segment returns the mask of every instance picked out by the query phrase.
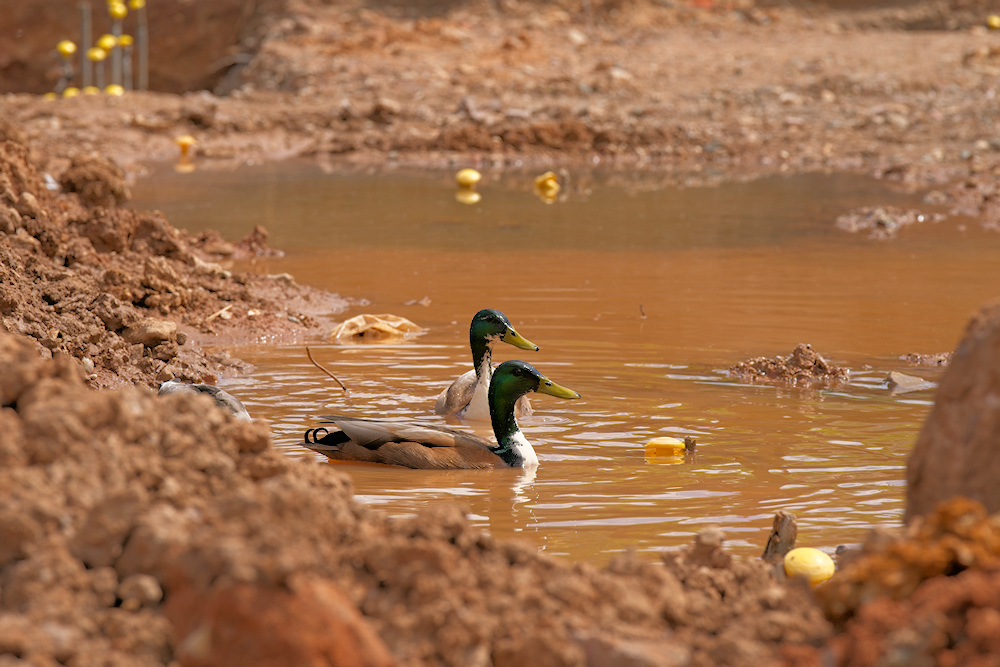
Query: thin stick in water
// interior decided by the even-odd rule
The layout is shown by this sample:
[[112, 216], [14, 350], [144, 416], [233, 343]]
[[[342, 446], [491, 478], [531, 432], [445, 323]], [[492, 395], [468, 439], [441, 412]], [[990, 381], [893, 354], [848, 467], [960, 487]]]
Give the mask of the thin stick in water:
[[335, 381], [345, 392], [349, 391], [345, 385], [331, 372], [315, 360], [308, 345], [305, 347], [306, 352], [309, 359], [315, 366], [326, 374]]

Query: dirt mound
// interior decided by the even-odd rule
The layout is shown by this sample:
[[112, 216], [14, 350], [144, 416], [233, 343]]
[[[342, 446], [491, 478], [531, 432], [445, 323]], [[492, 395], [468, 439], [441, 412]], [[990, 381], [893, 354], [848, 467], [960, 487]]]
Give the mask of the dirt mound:
[[228, 339], [289, 338], [322, 332], [315, 316], [331, 315], [344, 307], [344, 300], [295, 284], [289, 277], [231, 273], [216, 262], [242, 253], [268, 253], [264, 229], [235, 246], [210, 235], [194, 237], [173, 228], [158, 212], [138, 211], [120, 206], [129, 196], [121, 169], [105, 158], [89, 154], [76, 155], [57, 181], [34, 168], [21, 129], [6, 123], [0, 127], [0, 322], [3, 329], [29, 337], [45, 356], [64, 354], [76, 359], [92, 387], [151, 384], [175, 377], [209, 382], [241, 363], [223, 355], [213, 357], [186, 342], [194, 337], [204, 341], [216, 335]]
[[872, 533], [860, 554], [853, 557], [829, 583], [818, 590], [820, 601], [841, 632], [830, 641], [839, 664], [857, 666], [896, 664], [926, 664], [949, 665], [994, 664], [1000, 645], [1000, 515], [988, 515], [981, 504], [960, 497], [938, 507], [934, 513], [913, 522], [905, 531]]
[[849, 377], [849, 369], [830, 364], [807, 344], [798, 344], [789, 356], [778, 355], [773, 358], [757, 357], [736, 364], [729, 369], [731, 375], [745, 382], [771, 384], [778, 384], [803, 387], [818, 385], [834, 385], [846, 382]]
[[291, 460], [272, 450], [265, 426], [234, 420], [204, 395], [177, 394], [161, 398], [141, 389], [93, 391], [86, 387], [75, 363], [65, 356], [43, 361], [25, 338], [0, 333], [0, 427], [0, 484], [7, 495], [0, 519], [0, 649], [36, 663], [132, 660], [132, 664], [163, 664], [177, 657], [185, 664], [211, 664], [221, 647], [243, 645], [249, 664], [262, 664], [271, 649], [309, 661], [333, 655], [366, 655], [365, 664], [388, 664], [386, 649], [403, 664], [582, 664], [706, 665], [775, 659], [783, 643], [820, 642], [830, 630], [805, 587], [781, 584], [764, 562], [733, 560], [721, 547], [721, 532], [710, 532], [692, 549], [667, 557], [663, 566], [622, 555], [606, 569], [561, 563], [519, 543], [495, 541], [469, 524], [458, 508], [438, 509], [410, 519], [391, 521], [354, 503], [348, 480], [331, 466]]

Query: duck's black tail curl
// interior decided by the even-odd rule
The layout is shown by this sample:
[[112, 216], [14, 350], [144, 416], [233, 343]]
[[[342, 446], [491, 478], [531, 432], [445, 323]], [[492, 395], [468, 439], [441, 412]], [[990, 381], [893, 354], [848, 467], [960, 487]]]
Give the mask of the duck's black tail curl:
[[341, 445], [349, 440], [341, 430], [331, 432], [326, 428], [321, 426], [305, 430], [303, 444], [306, 447], [320, 453], [327, 453], [339, 450]]

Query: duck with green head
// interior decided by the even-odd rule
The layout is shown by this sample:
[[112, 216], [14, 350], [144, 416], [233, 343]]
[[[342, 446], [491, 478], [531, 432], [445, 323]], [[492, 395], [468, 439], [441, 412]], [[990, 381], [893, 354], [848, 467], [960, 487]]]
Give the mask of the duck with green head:
[[567, 399], [580, 398], [578, 393], [557, 384], [542, 375], [530, 364], [516, 359], [501, 364], [494, 372], [487, 396], [496, 444], [482, 437], [451, 428], [335, 415], [321, 417], [323, 423], [335, 425], [340, 430], [329, 430], [323, 426], [307, 430], [303, 445], [334, 460], [378, 463], [423, 469], [459, 469], [505, 467], [535, 468], [538, 464], [538, 456], [518, 426], [514, 406], [520, 398], [533, 391]]
[[[438, 396], [434, 411], [439, 415], [456, 417], [460, 419], [483, 420], [491, 419], [488, 401], [488, 391], [493, 371], [491, 356], [494, 343], [500, 341], [525, 350], [538, 351], [538, 346], [519, 335], [503, 313], [495, 309], [483, 309], [473, 317], [470, 327], [470, 345], [474, 368], [460, 376]], [[531, 414], [530, 402], [526, 396], [520, 399], [516, 407], [517, 417]]]

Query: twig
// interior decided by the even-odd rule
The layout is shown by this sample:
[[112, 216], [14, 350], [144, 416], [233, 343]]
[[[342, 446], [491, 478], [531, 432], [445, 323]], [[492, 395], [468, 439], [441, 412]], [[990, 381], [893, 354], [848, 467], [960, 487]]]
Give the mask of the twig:
[[233, 308], [234, 304], [230, 304], [226, 306], [205, 318], [204, 322], [208, 322], [220, 316], [224, 313], [228, 311]]
[[349, 391], [345, 385], [331, 372], [314, 359], [309, 346], [304, 346], [309, 359], [315, 366], [326, 374], [335, 381], [345, 392]]

